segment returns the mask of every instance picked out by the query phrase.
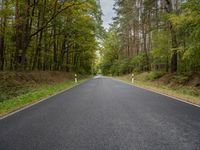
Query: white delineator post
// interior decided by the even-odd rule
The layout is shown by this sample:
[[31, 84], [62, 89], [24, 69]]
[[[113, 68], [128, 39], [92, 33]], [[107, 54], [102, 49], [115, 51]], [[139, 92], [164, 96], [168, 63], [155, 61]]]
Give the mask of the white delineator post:
[[75, 74], [75, 82], [76, 84], [78, 80], [77, 79], [77, 74]]
[[134, 83], [134, 74], [132, 74], [132, 83]]

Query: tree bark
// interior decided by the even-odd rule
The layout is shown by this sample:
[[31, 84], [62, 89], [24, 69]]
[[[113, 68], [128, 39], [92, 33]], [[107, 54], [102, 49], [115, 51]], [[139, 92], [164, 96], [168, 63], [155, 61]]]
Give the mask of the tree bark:
[[66, 44], [66, 40], [67, 36], [65, 35], [63, 40], [61, 52], [60, 57], [60, 70], [61, 70], [65, 69], [63, 67], [65, 54], [66, 50], [67, 51], [66, 47], [67, 49]]
[[22, 26], [21, 28], [20, 18], [20, 14], [19, 10], [20, 8], [19, 4], [19, 0], [16, 0], [16, 12], [15, 16], [16, 20], [16, 33], [15, 38], [16, 42], [15, 46], [16, 46], [15, 54], [14, 65], [15, 70], [19, 69], [18, 68], [19, 62], [19, 52], [22, 47], [21, 44], [21, 32], [22, 32], [21, 30]]
[[[5, 16], [1, 18], [1, 22], [0, 27], [1, 25], [0, 34], [0, 71], [3, 71], [4, 69], [4, 59], [5, 47], [5, 43], [3, 42], [5, 42], [4, 38], [5, 40], [5, 35], [6, 21], [6, 17]], [[3, 10], [4, 9], [3, 5], [4, 6], [3, 0], [2, 3], [1, 9]]]
[[[171, 64], [171, 73], [177, 72], [177, 58], [178, 60], [177, 55], [177, 51], [178, 45], [177, 41], [176, 32], [174, 30], [171, 22], [169, 22], [169, 27], [171, 34], [171, 40], [173, 52], [172, 51]], [[165, 0], [166, 2], [166, 11], [169, 13], [173, 12], [173, 10], [172, 1], [170, 0]]]
[[171, 27], [171, 31], [172, 41], [172, 47], [173, 53], [172, 51], [171, 65], [171, 73], [173, 73], [177, 71], [177, 58], [178, 60], [177, 55], [177, 49], [176, 48], [178, 47], [176, 35], [175, 30], [174, 32], [173, 27]]

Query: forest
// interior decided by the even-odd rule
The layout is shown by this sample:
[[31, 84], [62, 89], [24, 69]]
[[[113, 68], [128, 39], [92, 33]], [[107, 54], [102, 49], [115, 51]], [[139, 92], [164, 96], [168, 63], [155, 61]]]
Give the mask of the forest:
[[115, 0], [115, 4], [114, 9], [117, 17], [113, 18], [113, 23], [106, 35], [101, 52], [102, 58], [100, 66], [101, 69], [104, 74], [120, 75], [134, 72], [157, 71], [182, 74], [187, 73], [192, 74], [200, 72], [200, 0], [121, 0]]
[[127, 74], [135, 71], [140, 72], [155, 70], [157, 71], [185, 73], [194, 73], [200, 71], [200, 9], [200, 0], [115, 0], [114, 8], [116, 15], [113, 19], [111, 26], [106, 33], [102, 25], [102, 12], [99, 0], [14, 0], [1, 0], [0, 15], [0, 71], [32, 71], [36, 70], [49, 71], [63, 71], [70, 72], [91, 73], [93, 68], [97, 66], [96, 61], [97, 56], [96, 51], [100, 49], [100, 53], [101, 57], [100, 64], [97, 68], [104, 74], [109, 75], [114, 75]]
[[0, 0], [0, 71], [31, 71], [35, 70], [50, 71], [61, 71], [86, 73], [90, 73], [94, 61], [96, 56], [95, 52], [98, 46], [98, 39], [102, 38], [100, 35], [103, 30], [102, 26], [100, 2], [95, 0], [18, 0]]

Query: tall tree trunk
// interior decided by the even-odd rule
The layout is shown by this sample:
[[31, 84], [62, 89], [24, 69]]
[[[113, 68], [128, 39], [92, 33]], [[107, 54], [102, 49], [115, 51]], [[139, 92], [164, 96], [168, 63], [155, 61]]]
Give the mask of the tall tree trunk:
[[[0, 26], [1, 27], [0, 32], [0, 71], [3, 71], [4, 69], [4, 60], [5, 46], [5, 42], [4, 44], [5, 40], [4, 42], [5, 37], [5, 33], [6, 23], [6, 18], [4, 15], [1, 19]], [[4, 1], [2, 1], [1, 8], [2, 11], [4, 9], [3, 5], [4, 7], [4, 2], [3, 4]]]
[[15, 16], [16, 22], [16, 36], [15, 34], [16, 44], [15, 43], [16, 47], [15, 53], [14, 66], [16, 71], [18, 69], [19, 61], [19, 52], [21, 49], [22, 48], [21, 43], [21, 35], [22, 29], [20, 21], [21, 21], [20, 16], [20, 11], [19, 13], [20, 8], [19, 4], [19, 0], [16, 0], [16, 12]]
[[144, 45], [143, 49], [145, 54], [145, 60], [146, 58], [145, 62], [146, 61], [145, 63], [146, 65], [144, 69], [147, 70], [149, 70], [149, 59], [147, 47], [147, 38], [146, 29], [145, 18], [142, 19], [144, 19], [142, 25], [142, 29], [143, 43], [143, 47]]
[[173, 49], [171, 61], [171, 71], [172, 73], [177, 71], [177, 61], [178, 57], [177, 59], [178, 55], [177, 57], [177, 52], [176, 48], [178, 47], [176, 35], [175, 30], [174, 32], [173, 27], [171, 27], [171, 31], [172, 41], [172, 49]]
[[58, 62], [57, 49], [57, 45], [56, 32], [56, 27], [53, 27], [53, 66], [54, 70], [57, 70]]
[[40, 71], [41, 67], [42, 66], [40, 66], [42, 62], [41, 61], [41, 51], [42, 41], [43, 31], [41, 31], [39, 37], [39, 39], [35, 54], [33, 63], [33, 67], [32, 70], [36, 69], [36, 67], [37, 65], [37, 69], [39, 69]]
[[47, 70], [48, 68], [48, 52], [49, 54], [48, 49], [48, 41], [47, 39], [48, 35], [47, 37], [48, 34], [46, 30], [44, 32], [44, 38], [47, 40], [44, 40], [44, 54], [43, 58], [44, 56], [43, 61], [43, 71]]
[[[177, 58], [178, 60], [177, 55], [177, 50], [175, 50], [179, 47], [178, 46], [177, 40], [176, 33], [174, 30], [171, 22], [169, 22], [169, 27], [171, 34], [171, 40], [173, 52], [172, 51], [171, 64], [171, 72], [173, 73], [177, 71]], [[166, 4], [166, 10], [168, 13], [172, 13], [173, 11], [172, 0], [165, 0]]]
[[30, 5], [30, 0], [27, 0], [25, 4], [25, 13], [23, 26], [22, 43], [23, 41], [22, 46], [23, 44], [22, 51], [22, 57], [21, 66], [24, 71], [26, 68], [25, 64], [26, 60], [26, 56], [27, 50], [29, 44], [30, 36], [29, 37], [30, 31], [29, 32], [30, 28], [29, 25], [30, 25], [29, 21], [30, 23], [30, 14], [31, 6], [30, 8], [31, 3]]
[[66, 63], [66, 71], [69, 72], [70, 71], [69, 64], [70, 63], [69, 60], [69, 56], [70, 46], [68, 44], [67, 50]]
[[[20, 69], [24, 70], [25, 68], [26, 55], [29, 42], [30, 38], [29, 36], [29, 32], [30, 26], [29, 28], [30, 22], [29, 24], [30, 15], [30, 11], [31, 9], [30, 4], [30, 0], [24, 1], [24, 4], [20, 2], [22, 1], [17, 0], [16, 1], [16, 16], [15, 14], [16, 22], [16, 43], [15, 60], [15, 69], [19, 69], [20, 66]], [[25, 5], [25, 9], [23, 9], [24, 7]]]
[[60, 57], [60, 70], [61, 70], [65, 69], [63, 68], [64, 60], [66, 49], [66, 40], [67, 36], [65, 35], [63, 40], [61, 52]]
[[[4, 35], [0, 35], [0, 70], [3, 71], [4, 68]], [[1, 31], [2, 33], [0, 33], [0, 34], [3, 34], [3, 31]], [[4, 30], [4, 29], [3, 29]]]
[[[42, 68], [41, 53], [41, 52], [43, 33], [44, 30], [41, 30], [39, 33], [39, 37], [38, 39], [38, 34], [36, 38], [37, 44], [37, 45], [34, 58], [33, 65], [33, 69], [36, 69], [36, 65], [38, 70], [41, 70]], [[46, 2], [45, 0], [43, 5], [45, 6], [43, 8], [39, 9], [38, 15], [37, 30], [38, 30], [44, 25], [44, 21], [45, 7]]]

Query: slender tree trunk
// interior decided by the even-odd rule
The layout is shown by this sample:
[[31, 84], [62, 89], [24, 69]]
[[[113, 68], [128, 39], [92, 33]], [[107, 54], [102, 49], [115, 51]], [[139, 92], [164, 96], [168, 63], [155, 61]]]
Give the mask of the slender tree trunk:
[[19, 52], [22, 46], [21, 45], [21, 31], [22, 33], [21, 27], [21, 23], [19, 23], [20, 21], [20, 14], [19, 10], [20, 8], [19, 4], [19, 0], [16, 0], [16, 12], [15, 16], [17, 24], [16, 22], [16, 32], [15, 39], [16, 37], [16, 42], [15, 46], [16, 44], [15, 57], [14, 62], [15, 70], [19, 69], [18, 68], [19, 62]]
[[169, 58], [167, 56], [166, 63], [166, 72], [170, 71], [169, 70]]
[[[0, 18], [1, 19], [0, 26], [1, 27], [0, 32], [0, 71], [3, 71], [4, 69], [4, 55], [5, 51], [4, 53], [5, 49], [5, 40], [4, 42], [5, 37], [5, 33], [6, 23], [6, 17], [1, 17], [3, 18]], [[1, 9], [3, 10], [4, 9], [3, 5], [4, 6], [3, 0], [2, 3]]]
[[40, 71], [41, 67], [41, 62], [42, 64], [41, 59], [41, 51], [42, 41], [43, 31], [41, 31], [39, 37], [39, 39], [35, 54], [33, 63], [33, 67], [32, 70], [36, 69], [36, 65], [38, 70], [39, 69]]
[[[171, 40], [173, 52], [172, 51], [171, 64], [171, 73], [173, 73], [177, 71], [177, 58], [178, 60], [177, 55], [177, 50], [175, 50], [179, 47], [178, 46], [177, 40], [176, 33], [174, 30], [171, 22], [169, 22], [169, 27], [171, 34]], [[168, 13], [172, 13], [173, 11], [172, 0], [165, 0], [166, 4], [166, 10]]]
[[65, 35], [63, 40], [61, 52], [60, 57], [60, 70], [61, 70], [65, 69], [63, 68], [64, 60], [66, 49], [66, 40], [67, 36]]
[[53, 27], [53, 61], [54, 61], [53, 65], [55, 67], [53, 67], [55, 71], [57, 68], [58, 62], [57, 49], [57, 45], [56, 32], [56, 27]]
[[38, 63], [37, 61], [38, 65], [37, 66], [38, 70], [41, 70], [42, 68], [42, 58], [41, 54], [42, 48], [42, 43], [43, 31], [41, 31], [40, 34], [39, 38], [38, 51]]
[[175, 30], [174, 32], [173, 27], [171, 27], [171, 31], [172, 41], [172, 47], [173, 49], [171, 61], [171, 71], [172, 73], [177, 71], [177, 58], [178, 60], [177, 56], [177, 52], [176, 48], [178, 47], [176, 35]]
[[[35, 51], [33, 62], [32, 70], [36, 69], [36, 68], [38, 61], [38, 56], [40, 49], [40, 44], [39, 43], [41, 39], [41, 35], [40, 37], [41, 33], [40, 31], [39, 38], [40, 39], [38, 42], [38, 34], [36, 37], [36, 46], [37, 44]], [[38, 13], [37, 24], [37, 29], [41, 28], [40, 27], [40, 21], [41, 13], [40, 9]]]
[[68, 44], [67, 50], [66, 63], [66, 71], [69, 72], [69, 52], [70, 48]]
[[48, 40], [47, 39], [48, 35], [47, 37], [48, 34], [46, 30], [44, 30], [44, 38], [47, 40], [44, 40], [44, 54], [43, 58], [44, 56], [43, 61], [43, 71], [47, 70], [48, 68], [48, 52], [49, 54], [48, 47]]
[[27, 50], [29, 44], [30, 36], [29, 37], [30, 31], [29, 32], [30, 28], [29, 25], [30, 25], [29, 21], [30, 23], [30, 14], [31, 6], [30, 8], [31, 3], [30, 5], [30, 0], [27, 0], [25, 4], [25, 13], [23, 26], [22, 41], [22, 57], [21, 66], [24, 71], [26, 68], [25, 64], [26, 60], [26, 56]]
[[2, 36], [0, 36], [0, 71], [3, 71], [4, 67], [4, 37]]
[[142, 25], [142, 29], [143, 43], [143, 47], [144, 45], [143, 49], [145, 54], [146, 64], [145, 62], [146, 65], [144, 69], [147, 70], [149, 70], [149, 59], [147, 47], [147, 40], [146, 27], [144, 19]]
[[[37, 65], [37, 68], [39, 70], [41, 70], [43, 65], [42, 60], [41, 52], [42, 48], [42, 42], [44, 29], [43, 31], [42, 29], [39, 33], [39, 39], [38, 36], [36, 37], [37, 45], [35, 54], [34, 59], [33, 65], [33, 69], [35, 69]], [[45, 0], [43, 4], [44, 5], [43, 8], [39, 9], [38, 16], [37, 30], [39, 30], [44, 24], [44, 20], [45, 8], [46, 0]]]

